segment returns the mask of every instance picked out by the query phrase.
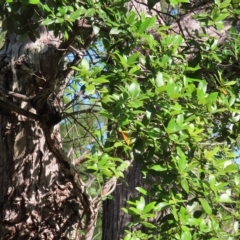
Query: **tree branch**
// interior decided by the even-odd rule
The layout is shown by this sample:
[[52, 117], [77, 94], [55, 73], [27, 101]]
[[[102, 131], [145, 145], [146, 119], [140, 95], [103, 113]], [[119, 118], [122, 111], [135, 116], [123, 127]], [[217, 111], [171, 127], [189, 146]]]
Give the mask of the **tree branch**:
[[[82, 204], [84, 209], [84, 213], [86, 214], [85, 229], [86, 234], [83, 239], [87, 240], [91, 240], [92, 235], [90, 235], [91, 231], [91, 228], [95, 222], [93, 221], [96, 219], [98, 211], [93, 203], [91, 196], [87, 193], [87, 188], [84, 183], [79, 177], [79, 173], [74, 167], [71, 163], [69, 158], [66, 155], [62, 149], [61, 144], [58, 139], [59, 133], [58, 129], [51, 128], [51, 129], [47, 126], [43, 125], [43, 129], [49, 148], [54, 155], [55, 155], [58, 162], [63, 171], [64, 174], [72, 183], [74, 190], [79, 198]], [[99, 204], [98, 202], [98, 209], [100, 206], [101, 201]]]
[[13, 103], [11, 102], [7, 99], [3, 97], [0, 97], [0, 106], [7, 110], [10, 110], [26, 117], [39, 121], [41, 121], [41, 116], [37, 114], [35, 114], [19, 107]]
[[9, 91], [1, 87], [0, 88], [0, 94], [5, 95], [9, 97], [13, 97], [20, 100], [27, 102], [31, 102], [32, 98], [33, 97], [28, 97], [24, 95], [11, 91]]

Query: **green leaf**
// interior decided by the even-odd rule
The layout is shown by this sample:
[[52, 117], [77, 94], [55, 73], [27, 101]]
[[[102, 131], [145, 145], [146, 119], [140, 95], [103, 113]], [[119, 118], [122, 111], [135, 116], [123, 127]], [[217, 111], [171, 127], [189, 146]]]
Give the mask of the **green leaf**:
[[89, 64], [89, 63], [84, 57], [80, 63], [80, 65], [83, 69], [88, 71], [90, 67]]
[[129, 12], [127, 12], [127, 22], [129, 25], [133, 24], [133, 23], [137, 18], [137, 14], [133, 11]]
[[235, 233], [238, 233], [239, 229], [239, 222], [237, 221], [235, 221], [233, 226], [235, 226], [233, 228]]
[[212, 92], [214, 93], [210, 93], [207, 98], [207, 101], [211, 101], [214, 102], [216, 101], [218, 96], [218, 92]]
[[220, 202], [232, 202], [232, 201], [229, 195], [225, 193], [223, 194], [221, 194], [218, 200]]
[[236, 83], [236, 81], [230, 81], [226, 83], [224, 83], [224, 86], [229, 86], [237, 84]]
[[237, 164], [232, 164], [227, 166], [223, 169], [227, 172], [230, 173], [230, 172], [235, 173], [233, 172], [238, 172], [238, 168]]
[[107, 79], [103, 77], [100, 77], [93, 80], [94, 83], [107, 83], [110, 81], [108, 80]]
[[219, 22], [217, 21], [222, 21], [228, 17], [229, 15], [227, 12], [226, 14], [220, 13], [217, 17], [213, 19], [214, 21]]
[[183, 39], [184, 38], [180, 35], [176, 35], [173, 40], [175, 40], [173, 42], [173, 46], [177, 48], [184, 42]]
[[233, 8], [237, 9], [238, 7], [239, 9], [239, 0], [231, 0], [231, 1]]
[[147, 195], [147, 191], [144, 189], [140, 187], [136, 187], [136, 190], [143, 194], [143, 195]]
[[147, 29], [151, 27], [155, 22], [156, 21], [156, 17], [154, 16], [155, 17], [148, 18], [143, 22], [141, 24], [138, 30], [138, 33], [141, 34]]
[[160, 72], [158, 72], [156, 78], [156, 85], [157, 87], [161, 87], [161, 86], [165, 85], [164, 79], [163, 78], [163, 74]]
[[81, 69], [75, 66], [70, 67], [74, 70], [78, 71], [82, 70]]
[[128, 233], [124, 238], [124, 240], [132, 240], [132, 237], [130, 233]]
[[136, 100], [128, 103], [128, 107], [133, 108], [138, 108], [142, 106], [143, 106], [143, 102], [142, 101], [138, 101]]
[[154, 213], [155, 212], [163, 211], [167, 209], [171, 206], [171, 204], [164, 202], [160, 202], [162, 203], [157, 204], [154, 209]]
[[94, 34], [97, 35], [99, 33], [100, 29], [99, 27], [94, 25], [93, 28]]
[[231, 0], [226, 0], [221, 3], [220, 4], [219, 8], [222, 9], [220, 8], [225, 8], [229, 6], [231, 2]]
[[176, 84], [172, 84], [170, 82], [167, 86], [167, 93], [169, 97], [175, 99], [181, 96], [180, 91], [181, 91], [181, 87]]
[[55, 21], [55, 23], [60, 23], [64, 22], [64, 19], [62, 18], [57, 18]]
[[28, 5], [33, 4], [34, 5], [39, 3], [41, 1], [37, 0], [23, 0], [21, 1], [23, 5]]
[[201, 80], [203, 81], [200, 81], [198, 85], [198, 89], [202, 90], [203, 93], [206, 93], [207, 87], [207, 82], [205, 80]]
[[94, 94], [96, 91], [95, 86], [92, 84], [88, 84], [90, 85], [87, 85], [85, 90], [86, 94]]
[[55, 19], [52, 19], [48, 18], [44, 20], [41, 22], [41, 24], [42, 26], [49, 25], [55, 22]]
[[181, 184], [182, 188], [187, 192], [185, 193], [189, 193], [189, 185], [187, 180], [186, 179], [182, 179], [181, 182]]
[[180, 240], [192, 240], [192, 236], [190, 232], [191, 231], [184, 231], [183, 233], [182, 231], [181, 238]]
[[141, 212], [142, 212], [145, 206], [145, 199], [142, 197], [141, 196], [140, 201], [137, 201], [136, 207], [140, 213]]
[[232, 160], [228, 160], [224, 162], [223, 167], [226, 172], [234, 172], [238, 170], [238, 168], [237, 164], [233, 163], [233, 161]]
[[199, 200], [202, 206], [204, 211], [209, 215], [213, 214], [212, 213], [212, 209], [208, 203], [206, 199], [202, 198], [199, 198]]
[[99, 168], [105, 165], [109, 160], [109, 155], [105, 153], [103, 154], [102, 155], [98, 163], [98, 166]]
[[144, 208], [142, 212], [142, 214], [145, 214], [153, 210], [155, 206], [156, 202], [152, 202], [148, 204], [144, 207]]
[[135, 98], [139, 96], [140, 92], [140, 87], [139, 83], [135, 82], [134, 82], [130, 84], [128, 88], [128, 92], [130, 97], [133, 98]]
[[95, 13], [95, 9], [93, 8], [89, 8], [91, 9], [87, 9], [87, 11], [85, 13], [85, 17], [93, 16]]
[[135, 63], [139, 55], [139, 53], [135, 53], [131, 55], [127, 60], [128, 65], [131, 65]]
[[142, 221], [140, 223], [146, 227], [149, 228], [154, 229], [152, 228], [156, 228], [156, 226], [151, 223]]
[[239, 186], [240, 184], [240, 177], [239, 176], [235, 176], [234, 179], [236, 186]]
[[107, 177], [111, 177], [113, 174], [113, 172], [111, 170], [107, 169], [103, 169], [102, 171], [103, 175]]
[[117, 27], [113, 27], [110, 31], [109, 34], [112, 35], [117, 35], [121, 32], [123, 31], [121, 30]]
[[216, 182], [216, 177], [212, 174], [210, 174], [209, 177], [209, 181], [211, 189], [213, 189], [214, 191]]
[[181, 171], [181, 173], [185, 170], [187, 165], [187, 161], [185, 156], [181, 156], [183, 157], [178, 158], [178, 169], [180, 173]]
[[167, 168], [160, 165], [155, 165], [150, 168], [151, 169], [155, 171], [162, 172], [163, 171], [167, 171]]
[[200, 223], [200, 219], [192, 218], [188, 218], [185, 223], [188, 225], [193, 226], [198, 226]]
[[137, 208], [131, 207], [128, 209], [131, 211], [136, 215], [140, 215], [140, 214], [139, 210], [135, 209]]
[[69, 15], [68, 20], [71, 20], [69, 21], [73, 22], [77, 19], [81, 17], [81, 16], [85, 14], [86, 10], [86, 9], [81, 6], [80, 8], [79, 8], [74, 12]]
[[41, 1], [39, 0], [28, 0], [28, 3], [31, 4], [37, 4]]

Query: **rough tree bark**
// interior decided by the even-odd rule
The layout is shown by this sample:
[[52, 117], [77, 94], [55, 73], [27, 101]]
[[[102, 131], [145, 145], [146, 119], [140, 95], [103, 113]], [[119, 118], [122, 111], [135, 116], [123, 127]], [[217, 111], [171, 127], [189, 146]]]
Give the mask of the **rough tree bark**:
[[[0, 150], [1, 154], [0, 161], [0, 239], [4, 240], [17, 239], [76, 239], [92, 239], [93, 232], [99, 206], [99, 201], [91, 201], [81, 180], [62, 150], [59, 129], [57, 124], [61, 119], [61, 98], [65, 87], [72, 73], [70, 68], [66, 71], [59, 65], [65, 54], [65, 50], [69, 47], [80, 27], [77, 23], [75, 30], [71, 33], [68, 41], [62, 42], [43, 27], [39, 28], [40, 38], [33, 42], [28, 39], [21, 41], [15, 33], [7, 33], [4, 45], [0, 51]], [[82, 49], [86, 48], [92, 40], [91, 30], [87, 29], [86, 40]], [[88, 233], [83, 237], [78, 236], [80, 228]], [[75, 60], [80, 61], [82, 56]]]
[[109, 199], [103, 202], [103, 226], [102, 239], [105, 240], [116, 239], [120, 239], [124, 237], [124, 232], [127, 228], [127, 224], [131, 221], [131, 217], [123, 212], [120, 208], [127, 207], [127, 203], [125, 202], [132, 198], [137, 197], [137, 191], [134, 189], [138, 186], [144, 186], [144, 183], [141, 174], [140, 166], [134, 161], [132, 165], [128, 170], [128, 171], [125, 175], [124, 181], [119, 181], [117, 186], [115, 190], [112, 195], [112, 199]]

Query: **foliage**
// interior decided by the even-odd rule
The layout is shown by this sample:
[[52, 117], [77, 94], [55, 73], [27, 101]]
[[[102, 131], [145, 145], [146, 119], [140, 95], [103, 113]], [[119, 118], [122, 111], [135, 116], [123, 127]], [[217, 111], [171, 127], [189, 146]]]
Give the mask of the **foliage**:
[[[191, 39], [169, 31], [167, 27], [156, 25], [156, 17], [139, 16], [134, 12], [128, 12], [124, 5], [124, 1], [98, 1], [74, 2], [66, 1], [10, 1], [3, 7], [3, 29], [14, 29], [17, 33], [34, 40], [38, 37], [36, 22], [41, 21], [41, 26], [46, 26], [56, 34], [61, 31], [64, 39], [69, 39], [69, 31], [80, 18], [86, 18], [97, 36], [90, 48], [90, 54], [85, 56], [79, 65], [73, 67], [76, 73], [71, 84], [71, 92], [67, 88], [65, 94], [72, 96], [78, 92], [81, 86], [85, 85], [85, 95], [89, 98], [88, 107], [97, 111], [101, 124], [105, 120], [105, 129], [91, 128], [97, 121], [92, 119], [84, 125], [82, 118], [86, 117], [86, 113], [75, 118], [76, 129], [83, 128], [87, 133], [84, 145], [92, 144], [89, 149], [88, 158], [83, 170], [95, 178], [94, 186], [97, 190], [111, 177], [124, 178], [124, 172], [133, 161], [137, 161], [146, 180], [152, 179], [148, 190], [138, 185], [139, 199], [128, 199], [128, 208], [123, 208], [124, 212], [133, 216], [134, 221], [128, 227], [135, 227], [138, 231], [127, 231], [124, 240], [133, 239], [239, 239], [239, 229], [240, 207], [239, 202], [240, 186], [239, 167], [235, 161], [237, 156], [236, 149], [239, 139], [240, 100], [239, 95], [239, 33], [232, 27], [225, 45], [219, 46], [215, 38], [196, 31]], [[223, 29], [225, 20], [238, 17], [240, 13], [234, 2], [233, 8], [230, 0], [214, 1], [207, 14], [203, 13], [194, 16], [205, 29], [212, 26], [219, 30]], [[28, 17], [20, 20], [18, 10], [23, 5]], [[68, 112], [81, 111], [79, 101], [75, 101], [76, 109]], [[172, 6], [186, 1], [168, 1]], [[67, 125], [71, 128], [75, 127], [69, 117]], [[83, 154], [82, 148], [76, 150], [76, 156]], [[155, 32], [160, 38], [156, 39], [150, 32]], [[26, 20], [31, 17], [35, 22], [30, 23]], [[159, 1], [151, 1], [151, 7]], [[9, 18], [10, 8], [14, 12]], [[98, 190], [92, 195], [98, 195]], [[107, 134], [105, 138], [102, 130]]]

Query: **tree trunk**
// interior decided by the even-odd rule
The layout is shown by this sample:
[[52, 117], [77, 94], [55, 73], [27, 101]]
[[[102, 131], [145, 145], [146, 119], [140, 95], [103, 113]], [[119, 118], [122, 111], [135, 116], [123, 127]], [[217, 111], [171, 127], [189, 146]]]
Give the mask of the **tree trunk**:
[[107, 200], [103, 202], [103, 231], [102, 240], [117, 240], [122, 239], [127, 228], [127, 224], [132, 221], [131, 217], [123, 212], [122, 209], [127, 207], [127, 201], [137, 197], [138, 193], [135, 188], [138, 186], [143, 186], [144, 185], [140, 168], [139, 164], [133, 161], [133, 165], [129, 168], [127, 173], [126, 173], [124, 181], [119, 181], [116, 188], [112, 195], [112, 198]]
[[[58, 126], [53, 127], [54, 123], [47, 122], [49, 116], [46, 107], [46, 101], [42, 105], [42, 109], [34, 99], [47, 86], [51, 86], [53, 79], [57, 78], [59, 58], [56, 58], [56, 50], [61, 41], [42, 29], [40, 32], [40, 38], [34, 43], [29, 40], [19, 41], [17, 35], [13, 33], [7, 35], [5, 44], [0, 51], [0, 89], [2, 90], [0, 98], [0, 151], [1, 155], [0, 160], [0, 239], [5, 240], [15, 239], [19, 240], [36, 239], [75, 239], [77, 233], [75, 229], [80, 229], [79, 222], [81, 206], [79, 198], [77, 198], [75, 189], [70, 181], [65, 176], [62, 169], [57, 163], [57, 159], [55, 155], [52, 151], [46, 136], [47, 131], [60, 141]], [[56, 121], [60, 120], [53, 114], [52, 116]], [[48, 91], [48, 100], [52, 95]], [[4, 97], [2, 92], [7, 94]]]

